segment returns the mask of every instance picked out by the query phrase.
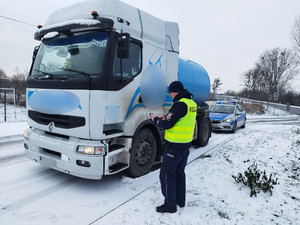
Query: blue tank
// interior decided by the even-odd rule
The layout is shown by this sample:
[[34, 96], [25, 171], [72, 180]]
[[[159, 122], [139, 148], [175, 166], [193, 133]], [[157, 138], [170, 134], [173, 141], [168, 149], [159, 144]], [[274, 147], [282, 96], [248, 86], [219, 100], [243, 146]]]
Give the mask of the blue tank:
[[210, 80], [208, 74], [204, 68], [200, 65], [194, 62], [189, 60], [187, 61], [184, 60], [179, 58], [178, 65], [178, 80], [182, 82], [184, 86], [185, 90], [186, 89], [193, 94], [193, 99], [198, 105], [198, 106], [202, 105], [207, 98], [209, 94], [210, 90]]

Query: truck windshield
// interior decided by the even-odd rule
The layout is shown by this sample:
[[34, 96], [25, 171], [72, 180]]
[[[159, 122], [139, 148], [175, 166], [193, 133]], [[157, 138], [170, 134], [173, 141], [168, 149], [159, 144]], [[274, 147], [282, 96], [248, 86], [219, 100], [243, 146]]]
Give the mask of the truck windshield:
[[52, 38], [44, 38], [38, 52], [30, 75], [34, 78], [56, 79], [54, 77], [64, 77], [68, 78], [73, 77], [82, 77], [97, 76], [101, 75], [102, 71], [104, 57], [107, 44], [108, 33], [104, 32], [80, 32], [82, 33], [62, 34]]

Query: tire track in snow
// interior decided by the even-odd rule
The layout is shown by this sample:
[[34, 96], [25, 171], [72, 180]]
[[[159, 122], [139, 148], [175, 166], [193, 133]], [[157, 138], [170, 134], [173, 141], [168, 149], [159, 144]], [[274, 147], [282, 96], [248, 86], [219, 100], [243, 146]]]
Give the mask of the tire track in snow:
[[5, 164], [3, 163], [7, 163], [12, 161], [15, 160], [25, 157], [25, 153], [18, 153], [20, 154], [16, 154], [8, 156], [2, 158], [1, 156], [0, 159], [0, 164], [3, 165]]
[[[13, 141], [9, 143], [0, 143], [0, 153], [11, 151], [12, 153], [0, 156], [0, 176], [6, 177], [7, 172], [12, 171], [10, 170], [15, 170], [20, 171], [13, 179], [9, 178], [0, 180], [0, 193], [10, 189], [20, 186], [21, 190], [25, 183], [34, 182], [32, 181], [38, 182], [41, 180], [49, 178], [60, 173], [49, 168], [45, 168], [37, 165], [30, 160], [25, 157], [25, 153], [23, 149], [23, 140], [19, 141]], [[23, 173], [24, 169], [24, 164], [26, 167], [26, 174]], [[32, 169], [31, 171], [27, 171], [27, 168]], [[12, 150], [7, 150], [8, 147]]]
[[1, 217], [1, 216], [6, 214], [10, 212], [23, 207], [26, 205], [50, 195], [58, 191], [71, 185], [77, 181], [78, 180], [74, 177], [71, 177], [71, 178], [47, 188], [44, 189], [40, 191], [34, 193], [21, 199], [14, 202], [8, 204], [0, 209], [0, 219]]
[[9, 138], [4, 140], [6, 142], [0, 142], [0, 167], [6, 166], [4, 165], [12, 161], [18, 160], [21, 158], [25, 158], [25, 153], [23, 149], [23, 140], [12, 140], [12, 142]]
[[42, 171], [34, 173], [24, 176], [13, 179], [8, 180], [4, 182], [0, 182], [0, 191], [3, 192], [11, 190], [9, 189], [17, 188], [18, 186], [23, 187], [24, 185], [24, 184], [33, 182], [35, 183], [39, 183], [39, 180], [47, 179], [51, 177], [58, 176], [56, 175], [60, 174], [59, 172], [51, 169], [47, 169]]

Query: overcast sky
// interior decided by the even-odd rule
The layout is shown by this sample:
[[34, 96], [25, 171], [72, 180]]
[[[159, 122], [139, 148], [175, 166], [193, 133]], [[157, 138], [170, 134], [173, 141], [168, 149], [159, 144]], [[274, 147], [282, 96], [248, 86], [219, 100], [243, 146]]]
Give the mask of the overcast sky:
[[[212, 82], [215, 78], [219, 77], [223, 83], [221, 92], [228, 90], [240, 91], [243, 87], [241, 74], [252, 68], [260, 55], [266, 50], [278, 47], [291, 48], [292, 44], [290, 33], [293, 24], [297, 15], [300, 15], [300, 0], [184, 0], [122, 0], [162, 19], [179, 23], [180, 35], [180, 55], [185, 58], [190, 59], [202, 65], [208, 72]], [[16, 73], [16, 67], [21, 72], [30, 68], [33, 47], [39, 44], [33, 37], [36, 27], [8, 20], [0, 17], [0, 67], [9, 75]], [[82, 0], [66, 0], [60, 1], [56, 0], [0, 0], [0, 16], [9, 17], [32, 24], [44, 24], [49, 14], [59, 8], [81, 1]], [[300, 92], [300, 73], [292, 84], [293, 89]]]

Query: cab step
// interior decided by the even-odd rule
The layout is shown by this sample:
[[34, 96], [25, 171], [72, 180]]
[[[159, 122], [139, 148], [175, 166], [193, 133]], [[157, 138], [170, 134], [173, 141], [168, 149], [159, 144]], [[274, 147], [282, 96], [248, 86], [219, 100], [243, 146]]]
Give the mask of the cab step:
[[118, 163], [116, 164], [115, 164], [109, 167], [109, 172], [111, 173], [115, 173], [115, 172], [123, 170], [129, 166], [128, 164], [122, 163]]
[[123, 131], [122, 130], [118, 130], [114, 129], [112, 130], [108, 130], [103, 132], [105, 136], [105, 138], [110, 138], [119, 137], [123, 135]]
[[109, 152], [112, 152], [117, 150], [120, 149], [124, 148], [126, 146], [119, 144], [113, 144], [109, 146]]

